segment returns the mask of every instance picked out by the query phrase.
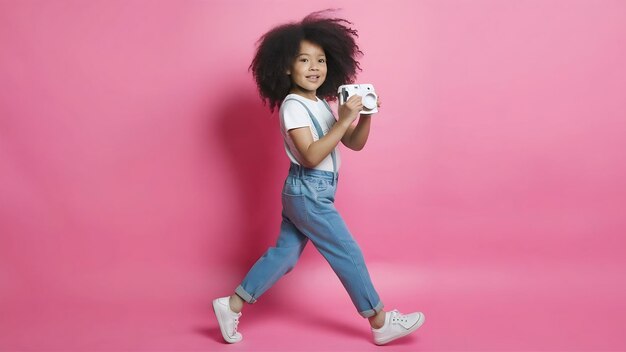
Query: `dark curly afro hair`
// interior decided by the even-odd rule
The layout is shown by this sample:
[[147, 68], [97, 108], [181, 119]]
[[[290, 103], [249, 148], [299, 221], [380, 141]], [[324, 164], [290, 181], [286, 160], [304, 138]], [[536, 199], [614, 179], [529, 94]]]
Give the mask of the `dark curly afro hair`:
[[278, 107], [284, 98], [288, 95], [291, 88], [291, 77], [285, 73], [291, 66], [299, 51], [301, 41], [306, 40], [321, 46], [325, 52], [327, 64], [327, 75], [326, 79], [316, 92], [317, 95], [331, 101], [335, 100], [338, 87], [343, 84], [354, 83], [356, 76], [357, 70], [361, 70], [357, 57], [363, 55], [356, 43], [355, 39], [358, 35], [356, 30], [348, 26], [354, 24], [342, 18], [329, 18], [325, 16], [330, 9], [312, 13], [308, 15], [300, 22], [280, 25], [272, 29], [261, 37], [257, 43], [258, 47], [254, 58], [249, 68], [252, 72], [264, 105], [268, 103], [271, 111]]

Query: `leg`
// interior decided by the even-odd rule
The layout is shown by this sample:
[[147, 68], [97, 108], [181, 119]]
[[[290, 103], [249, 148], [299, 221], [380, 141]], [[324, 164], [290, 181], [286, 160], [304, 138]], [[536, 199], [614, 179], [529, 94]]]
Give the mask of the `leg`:
[[310, 224], [303, 231], [307, 234], [318, 250], [329, 263], [347, 291], [358, 312], [364, 317], [372, 317], [382, 310], [383, 306], [373, 285], [360, 248], [347, 228], [344, 222], [336, 210], [334, 212], [312, 217]]
[[[251, 304], [256, 302], [258, 298], [284, 275], [290, 272], [295, 265], [308, 241], [308, 240], [283, 213], [280, 233], [275, 246], [269, 248], [261, 258], [254, 264], [245, 277], [240, 285], [236, 288], [235, 292], [240, 298]], [[240, 300], [236, 297], [231, 297], [231, 308], [241, 308], [236, 305]]]
[[302, 183], [302, 191], [305, 196], [303, 207], [289, 216], [294, 220], [299, 230], [309, 238], [328, 262], [341, 281], [360, 315], [367, 318], [375, 316], [382, 311], [383, 305], [373, 286], [361, 249], [349, 231], [345, 223], [333, 204], [336, 183], [332, 185], [321, 181], [304, 181]]
[[253, 303], [270, 287], [281, 277], [292, 270], [300, 256], [308, 240], [285, 215], [283, 210], [283, 220], [281, 224], [281, 230], [275, 246], [268, 249], [249, 271], [242, 282], [235, 290], [236, 294], [229, 297], [224, 297], [213, 300], [213, 309], [217, 318], [223, 338], [230, 343], [242, 341], [243, 335], [237, 331], [243, 300]]
[[384, 325], [386, 316], [386, 312], [382, 310], [375, 315], [368, 318], [369, 323], [372, 328], [377, 329], [381, 328]]
[[229, 297], [229, 304], [230, 308], [233, 312], [238, 313], [242, 311], [243, 305], [245, 301], [238, 295], [235, 293]]

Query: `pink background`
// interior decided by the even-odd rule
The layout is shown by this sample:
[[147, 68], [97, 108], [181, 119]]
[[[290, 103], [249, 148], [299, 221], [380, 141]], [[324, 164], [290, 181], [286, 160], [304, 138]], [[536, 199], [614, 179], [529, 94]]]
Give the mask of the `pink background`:
[[332, 270], [310, 244], [294, 271], [283, 278], [254, 305], [245, 308], [240, 327], [245, 341], [230, 347], [222, 342], [209, 302], [231, 292], [258, 257], [275, 241], [280, 220], [280, 190], [287, 166], [276, 117], [261, 105], [248, 69], [258, 37], [276, 24], [298, 20], [313, 11], [336, 6], [358, 28], [364, 55], [359, 83], [374, 83], [383, 102], [365, 149], [357, 154], [344, 149], [337, 205], [362, 247], [373, 281], [388, 309], [423, 310], [428, 320], [416, 334], [394, 343], [393, 351], [438, 350], [626, 350], [626, 42], [626, 1], [326, 1], [5, 1], [0, 3], [0, 350], [190, 350], [287, 351], [378, 350], [371, 342], [367, 322], [360, 318]]

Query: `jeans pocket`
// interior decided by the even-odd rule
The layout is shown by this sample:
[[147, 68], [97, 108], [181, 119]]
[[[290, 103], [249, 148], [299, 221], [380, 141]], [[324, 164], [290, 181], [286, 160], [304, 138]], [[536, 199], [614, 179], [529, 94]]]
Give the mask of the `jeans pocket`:
[[330, 180], [322, 178], [314, 177], [304, 177], [304, 181], [313, 189], [318, 192], [322, 192], [325, 191], [331, 187], [332, 187], [331, 182]]
[[287, 216], [297, 227], [304, 223], [308, 222], [308, 214], [305, 197], [303, 194], [299, 195], [292, 195], [283, 193], [281, 199], [284, 212]]
[[294, 179], [288, 178], [287, 178], [284, 184], [282, 192], [283, 195], [292, 196], [302, 196], [303, 194], [302, 189], [302, 185], [301, 183], [296, 181], [294, 183]]

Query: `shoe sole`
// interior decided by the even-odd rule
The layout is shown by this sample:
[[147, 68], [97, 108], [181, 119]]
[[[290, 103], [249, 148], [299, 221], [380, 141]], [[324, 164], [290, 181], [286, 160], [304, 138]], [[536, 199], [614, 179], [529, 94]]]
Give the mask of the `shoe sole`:
[[378, 341], [374, 341], [376, 345], [383, 345], [400, 338], [408, 335], [422, 326], [425, 321], [425, 315], [420, 313], [420, 317], [416, 323], [410, 328], [401, 334], [393, 337]]
[[213, 310], [217, 320], [218, 320], [218, 324], [220, 328], [221, 333], [225, 341], [232, 344], [240, 341], [242, 340], [238, 340], [230, 338], [226, 333], [222, 325], [222, 322], [220, 314], [218, 310], [217, 305], [218, 304], [217, 300], [212, 301], [213, 309]]

